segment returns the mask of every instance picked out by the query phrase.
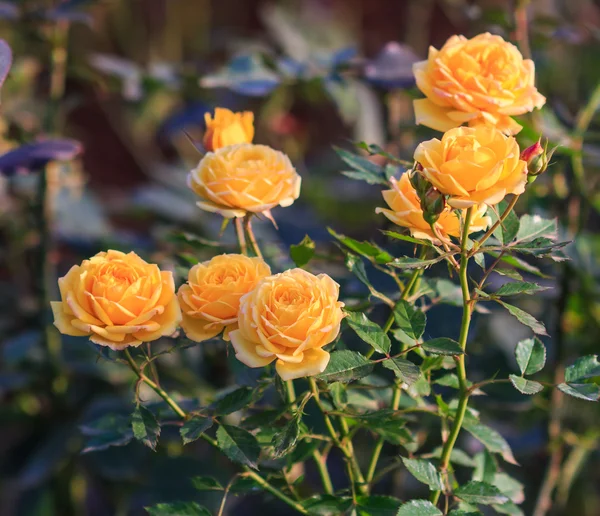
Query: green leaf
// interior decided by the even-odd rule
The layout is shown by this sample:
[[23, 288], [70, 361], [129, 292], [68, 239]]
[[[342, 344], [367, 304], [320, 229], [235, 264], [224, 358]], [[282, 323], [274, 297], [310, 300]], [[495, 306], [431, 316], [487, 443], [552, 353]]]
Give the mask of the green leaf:
[[536, 334], [547, 335], [547, 333], [544, 324], [537, 320], [532, 315], [513, 305], [511, 305], [500, 300], [495, 300], [500, 304], [506, 308], [518, 321], [527, 326], [531, 328]]
[[243, 429], [228, 425], [221, 425], [217, 431], [217, 441], [219, 447], [230, 460], [257, 469], [257, 461], [260, 454], [260, 447], [254, 435]]
[[401, 506], [396, 515], [397, 516], [442, 516], [442, 512], [429, 501], [425, 500], [411, 500]]
[[589, 355], [577, 359], [574, 363], [565, 369], [565, 380], [567, 383], [572, 382], [579, 382], [583, 380], [600, 376], [600, 365], [597, 355]]
[[417, 340], [422, 336], [426, 326], [426, 317], [425, 313], [405, 300], [400, 299], [396, 304], [394, 311], [394, 315], [396, 323], [403, 332], [410, 337]]
[[409, 386], [418, 380], [421, 374], [420, 369], [413, 363], [405, 359], [397, 357], [398, 358], [391, 358], [383, 361], [382, 365], [388, 369], [392, 370], [398, 378]]
[[383, 168], [376, 164], [365, 158], [340, 148], [334, 146], [334, 149], [342, 160], [354, 170], [349, 172], [344, 171], [343, 174], [350, 178], [365, 181], [370, 184], [380, 184], [387, 185], [388, 182]]
[[290, 247], [290, 256], [292, 260], [293, 260], [297, 267], [302, 267], [309, 263], [313, 257], [315, 253], [315, 244], [313, 240], [311, 240], [309, 236], [305, 234], [305, 236], [301, 242], [297, 244], [292, 244]]
[[210, 511], [206, 508], [194, 502], [175, 502], [173, 503], [162, 503], [149, 507], [145, 508], [150, 516], [212, 516]]
[[348, 269], [364, 284], [369, 288], [369, 291], [373, 292], [373, 288], [368, 278], [364, 264], [361, 258], [351, 253], [346, 254], [345, 264]]
[[279, 458], [288, 454], [294, 447], [300, 435], [300, 418], [298, 414], [290, 419], [285, 426], [274, 435], [271, 442], [273, 446], [274, 450], [273, 454], [275, 458]]
[[541, 286], [537, 284], [529, 282], [512, 282], [510, 283], [506, 283], [500, 287], [497, 291], [493, 292], [492, 295], [497, 296], [509, 296], [523, 294], [533, 294], [537, 292], [543, 291], [548, 289], [548, 287]]
[[509, 501], [508, 497], [501, 493], [497, 487], [484, 482], [471, 481], [455, 490], [454, 495], [468, 503], [489, 505], [492, 504], [502, 504]]
[[[451, 453], [450, 462], [456, 464], [467, 467], [475, 467], [475, 463], [474, 459], [470, 457], [467, 453], [457, 448], [454, 448]], [[431, 455], [435, 458], [441, 458], [443, 447], [438, 447], [432, 451]]]
[[134, 437], [143, 442], [143, 444], [155, 451], [158, 440], [161, 430], [160, 426], [153, 413], [142, 405], [137, 405], [130, 419]]
[[536, 337], [523, 340], [518, 343], [515, 349], [515, 354], [516, 360], [522, 375], [531, 375], [536, 373], [543, 369], [546, 359], [546, 350], [544, 344]]
[[431, 247], [432, 245], [430, 241], [426, 240], [418, 239], [408, 235], [404, 235], [393, 231], [383, 230], [382, 229], [382, 233], [391, 238], [399, 240], [426, 246]]
[[476, 511], [477, 512], [470, 511], [468, 512], [463, 510], [457, 509], [456, 509], [447, 514], [449, 515], [447, 516], [483, 516], [482, 512]]
[[242, 409], [248, 406], [253, 398], [254, 390], [249, 387], [241, 387], [226, 394], [215, 402], [215, 410], [218, 415], [226, 415]]
[[477, 481], [491, 483], [493, 484], [498, 468], [497, 462], [492, 454], [486, 448], [483, 452], [477, 453], [474, 459], [476, 464], [475, 468], [472, 475], [472, 480]]
[[122, 415], [108, 414], [88, 423], [80, 426], [81, 433], [86, 437], [82, 454], [91, 452], [104, 450], [112, 446], [123, 446], [129, 443], [133, 438], [133, 433], [129, 417]]
[[509, 501], [503, 504], [491, 504], [495, 511], [501, 514], [507, 514], [513, 516], [524, 516], [523, 511], [516, 505], [511, 501]]
[[516, 236], [517, 242], [529, 241], [539, 237], [548, 237], [555, 238], [557, 233], [557, 219], [544, 219], [538, 215], [530, 215], [526, 214], [521, 217], [520, 222], [520, 226]]
[[401, 458], [408, 471], [419, 481], [429, 486], [431, 490], [438, 490], [440, 491], [444, 489], [443, 483], [441, 477], [436, 468], [430, 461], [419, 459], [411, 459], [403, 457]]
[[587, 401], [600, 401], [600, 386], [592, 383], [560, 383], [557, 388], [567, 395]]
[[422, 348], [428, 352], [433, 354], [448, 355], [460, 355], [464, 353], [458, 342], [448, 338], [443, 337], [441, 338], [436, 338], [428, 341], [422, 344]]
[[361, 378], [370, 374], [373, 368], [373, 363], [357, 352], [346, 350], [332, 351], [330, 360], [326, 369], [322, 374], [318, 375], [318, 379], [330, 382], [349, 382]]
[[337, 233], [330, 228], [327, 228], [330, 235], [331, 235], [337, 240], [351, 250], [361, 255], [374, 260], [378, 263], [385, 264], [395, 259], [387, 252], [374, 244], [365, 241], [361, 242], [346, 236]]
[[381, 327], [368, 319], [364, 313], [354, 312], [346, 312], [346, 320], [348, 324], [362, 340], [374, 348], [374, 350], [381, 354], [388, 355], [391, 348], [391, 342], [386, 333], [384, 333]]
[[[494, 236], [501, 242], [506, 245], [514, 239], [520, 227], [519, 220], [513, 209], [499, 227], [494, 232]], [[487, 213], [491, 218], [494, 224], [498, 219], [497, 213], [502, 214], [508, 205], [507, 201], [503, 200], [494, 208], [489, 208]]]
[[394, 444], [405, 444], [415, 441], [410, 433], [403, 427], [405, 420], [390, 409], [384, 409], [376, 411], [361, 414], [349, 416], [347, 417], [354, 418], [361, 425], [377, 433], [386, 440]]
[[193, 477], [191, 481], [194, 488], [201, 491], [220, 491], [224, 490], [223, 486], [215, 479], [213, 477], [203, 476], [197, 476]]
[[343, 497], [331, 495], [320, 495], [307, 499], [302, 502], [303, 507], [307, 510], [309, 515], [313, 516], [338, 516], [345, 513], [352, 505], [352, 499], [348, 497]]
[[369, 144], [363, 141], [359, 142], [355, 142], [355, 146], [360, 149], [367, 151], [371, 155], [378, 155], [382, 156], [391, 161], [402, 165], [411, 166], [409, 162], [406, 161], [394, 156], [383, 149], [379, 145], [375, 144]]
[[367, 496], [357, 496], [357, 506], [356, 508], [358, 516], [396, 516], [398, 510], [402, 501], [391, 496], [375, 495], [371, 495]]
[[194, 415], [192, 418], [186, 421], [180, 430], [180, 434], [185, 445], [196, 440], [208, 429], [213, 425], [213, 420], [214, 419], [197, 415]]
[[505, 439], [495, 430], [481, 423], [474, 418], [466, 417], [463, 423], [463, 427], [486, 447], [490, 452], [501, 454], [505, 461], [515, 465], [518, 465], [513, 455], [511, 448]]
[[[548, 278], [548, 276], [542, 273], [539, 268], [515, 256], [505, 254], [499, 259], [503, 262], [516, 268], [543, 278]], [[498, 257], [499, 253], [495, 252], [489, 252], [490, 255], [496, 258]]]
[[348, 393], [344, 384], [340, 382], [335, 382], [329, 385], [329, 391], [331, 396], [333, 400], [334, 405], [339, 409], [343, 410], [348, 404]]
[[446, 253], [430, 259], [422, 259], [407, 257], [403, 257], [397, 258], [387, 264], [391, 266], [402, 269], [417, 269], [426, 268], [445, 259], [450, 253]]
[[543, 389], [543, 385], [538, 382], [532, 380], [528, 380], [522, 377], [511, 374], [510, 373], [509, 378], [513, 386], [520, 392], [527, 395], [532, 395], [541, 392]]
[[544, 257], [549, 256], [556, 262], [564, 261], [569, 259], [563, 252], [559, 250], [571, 243], [570, 241], [560, 242], [556, 243], [548, 238], [542, 237], [528, 242], [515, 244], [509, 247], [510, 250], [516, 251], [521, 253], [528, 254], [538, 257]]

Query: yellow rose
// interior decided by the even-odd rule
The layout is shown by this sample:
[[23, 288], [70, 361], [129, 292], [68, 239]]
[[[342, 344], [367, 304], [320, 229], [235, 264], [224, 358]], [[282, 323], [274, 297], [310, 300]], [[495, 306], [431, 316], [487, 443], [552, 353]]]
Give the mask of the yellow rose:
[[157, 265], [148, 263], [132, 252], [128, 254], [112, 250], [98, 254], [79, 265], [73, 266], [66, 275], [58, 281], [62, 300], [51, 303], [54, 316], [54, 323], [61, 333], [74, 336], [89, 336], [92, 342], [118, 350], [145, 342], [149, 342], [173, 333], [181, 320], [181, 314], [175, 291], [172, 273], [159, 270]]
[[427, 98], [413, 101], [417, 123], [443, 132], [467, 122], [471, 125], [493, 125], [506, 134], [517, 134], [522, 127], [510, 117], [530, 112], [544, 105], [546, 99], [536, 90], [534, 64], [532, 60], [525, 59], [514, 45], [503, 40], [500, 36], [483, 33], [471, 39], [460, 36], [452, 36], [439, 51], [430, 46], [428, 59], [414, 64], [413, 69], [417, 85]]
[[254, 116], [252, 112], [242, 112], [236, 113], [224, 108], [215, 108], [214, 120], [209, 112], [205, 114], [206, 131], [203, 140], [203, 145], [207, 151], [213, 151], [226, 146], [243, 143], [248, 143], [252, 142], [254, 135], [254, 125], [253, 127]]
[[196, 265], [189, 271], [187, 283], [181, 286], [178, 292], [178, 297], [183, 316], [181, 325], [188, 338], [194, 341], [199, 342], [212, 338], [224, 330], [224, 338], [228, 339], [227, 334], [237, 327], [238, 312], [241, 297], [252, 290], [260, 280], [272, 274], [269, 267], [261, 258], [253, 258], [237, 254], [226, 254], [214, 257], [210, 260]]
[[249, 212], [255, 213], [266, 212], [278, 205], [284, 207], [291, 205], [299, 196], [301, 179], [286, 155], [267, 146], [250, 144], [240, 144], [222, 148], [212, 153], [208, 153], [188, 176], [188, 186], [203, 200], [197, 203], [199, 207], [207, 211], [218, 213], [227, 218], [244, 216]]
[[520, 150], [515, 138], [503, 134], [493, 127], [478, 126], [473, 128], [461, 127], [449, 130], [443, 135], [441, 140], [434, 139], [421, 143], [416, 149], [414, 157], [423, 167], [422, 174], [442, 193], [449, 196], [448, 203], [453, 207], [461, 209], [484, 203], [488, 205], [498, 204], [507, 194], [523, 194], [527, 180], [526, 162], [520, 159]]
[[[410, 182], [408, 173], [404, 173], [398, 181], [391, 179], [392, 189], [384, 191], [382, 194], [386, 202], [391, 209], [376, 208], [376, 213], [381, 213], [398, 226], [409, 228], [412, 237], [437, 241], [430, 226], [424, 219], [418, 196]], [[456, 213], [447, 207], [440, 215], [435, 224], [438, 234], [443, 237], [452, 236], [457, 238], [460, 234], [460, 220]], [[483, 204], [476, 208], [469, 227], [469, 233], [485, 230], [491, 223], [490, 217], [486, 216], [487, 206]]]
[[276, 370], [284, 381], [318, 374], [324, 371], [329, 361], [329, 353], [321, 348], [332, 342], [338, 335], [343, 314], [341, 308], [345, 305], [338, 301], [339, 287], [327, 274], [314, 275], [301, 269], [294, 269], [262, 279], [254, 290], [242, 298], [238, 318], [239, 329], [231, 332], [230, 337], [238, 359], [249, 367], [262, 367], [276, 360]]

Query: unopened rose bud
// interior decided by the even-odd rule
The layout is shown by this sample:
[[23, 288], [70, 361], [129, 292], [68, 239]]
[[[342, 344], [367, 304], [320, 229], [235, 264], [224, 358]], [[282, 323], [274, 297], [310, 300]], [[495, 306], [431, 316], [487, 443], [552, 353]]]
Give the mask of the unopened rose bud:
[[556, 147], [548, 151], [548, 142], [547, 140], [542, 148], [540, 140], [533, 145], [524, 150], [520, 155], [520, 159], [527, 162], [528, 182], [533, 182], [537, 176], [545, 172], [553, 155], [557, 148]]
[[535, 144], [523, 150], [520, 155], [520, 159], [525, 161], [529, 164], [530, 161], [538, 156], [544, 152], [540, 139]]
[[444, 210], [446, 206], [445, 196], [440, 191], [433, 187], [431, 187], [421, 198], [421, 207], [423, 211], [423, 218], [427, 223], [432, 224], [436, 222]]
[[421, 164], [416, 161], [413, 169], [409, 172], [409, 176], [410, 182], [416, 192], [418, 197], [421, 199], [425, 194], [432, 186], [430, 182], [419, 172], [423, 172], [423, 168]]

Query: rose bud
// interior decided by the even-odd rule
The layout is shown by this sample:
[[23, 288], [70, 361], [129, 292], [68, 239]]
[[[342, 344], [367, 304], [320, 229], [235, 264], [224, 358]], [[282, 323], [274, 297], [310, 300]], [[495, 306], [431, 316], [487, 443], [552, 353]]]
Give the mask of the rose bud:
[[421, 207], [423, 211], [423, 217], [427, 223], [434, 224], [439, 218], [446, 206], [445, 196], [440, 191], [433, 187], [431, 187], [421, 198]]

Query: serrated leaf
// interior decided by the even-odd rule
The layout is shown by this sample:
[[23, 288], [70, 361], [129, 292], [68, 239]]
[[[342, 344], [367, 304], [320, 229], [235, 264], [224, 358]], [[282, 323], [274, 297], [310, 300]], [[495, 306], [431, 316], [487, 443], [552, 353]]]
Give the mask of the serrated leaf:
[[543, 369], [546, 359], [546, 350], [544, 344], [536, 337], [523, 340], [518, 343], [515, 349], [515, 354], [516, 360], [522, 375], [529, 375], [534, 374]]
[[600, 386], [592, 383], [562, 383], [557, 386], [559, 390], [568, 395], [577, 398], [587, 401], [600, 401]]
[[137, 405], [130, 419], [134, 437], [150, 448], [155, 451], [158, 440], [161, 430], [161, 428], [153, 413], [142, 405]]
[[419, 309], [406, 301], [401, 299], [396, 304], [394, 311], [394, 315], [396, 323], [403, 332], [410, 337], [417, 340], [422, 336], [426, 326], [426, 314]]
[[331, 495], [320, 495], [307, 499], [302, 502], [303, 507], [307, 510], [309, 515], [314, 516], [338, 516], [345, 513], [352, 506], [352, 499], [348, 497], [343, 497]]
[[472, 476], [472, 480], [476, 481], [485, 482], [493, 484], [498, 467], [494, 456], [485, 448], [481, 453], [477, 453], [474, 459], [476, 464]]
[[401, 506], [396, 515], [397, 516], [442, 516], [442, 512], [429, 501], [425, 500], [411, 500]]
[[509, 378], [513, 386], [520, 392], [527, 395], [532, 395], [541, 392], [543, 389], [543, 385], [538, 382], [532, 380], [528, 380], [522, 377], [511, 374], [510, 373]]
[[235, 462], [257, 469], [257, 461], [260, 454], [260, 447], [254, 435], [241, 428], [235, 427], [228, 425], [221, 425], [217, 431], [217, 438], [218, 446], [229, 459]]
[[402, 461], [408, 470], [416, 479], [430, 487], [430, 489], [440, 491], [444, 489], [443, 483], [441, 477], [436, 468], [430, 461], [419, 459], [410, 459], [402, 456]]
[[297, 267], [302, 267], [309, 263], [313, 257], [315, 253], [315, 244], [313, 240], [306, 234], [302, 241], [297, 244], [292, 244], [290, 247], [290, 256], [292, 260], [293, 260]]
[[544, 257], [548, 256], [558, 262], [570, 259], [559, 250], [571, 243], [570, 241], [560, 242], [556, 243], [549, 239], [544, 237], [541, 237], [528, 242], [515, 244], [509, 247], [509, 249], [520, 253], [529, 254], [538, 257]]
[[[530, 264], [519, 257], [505, 254], [499, 259], [503, 262], [516, 268], [543, 278], [548, 278], [548, 276], [542, 273], [540, 269], [535, 266]], [[495, 252], [489, 252], [490, 255], [496, 258], [498, 257], [499, 253]]]
[[387, 264], [391, 266], [402, 269], [417, 269], [426, 268], [445, 259], [451, 254], [445, 253], [434, 258], [428, 259], [422, 259], [407, 257], [403, 257], [397, 258]]
[[533, 215], [525, 214], [520, 219], [520, 226], [516, 236], [518, 242], [531, 240], [538, 237], [546, 237], [555, 238], [557, 233], [557, 223], [556, 219], [544, 219], [538, 215]]
[[414, 363], [402, 358], [397, 357], [395, 358], [391, 358], [383, 361], [382, 365], [388, 369], [392, 370], [398, 378], [409, 386], [418, 380], [421, 374], [420, 369]]
[[331, 235], [337, 240], [351, 250], [359, 254], [382, 264], [386, 264], [394, 259], [389, 253], [374, 244], [365, 241], [361, 242], [349, 237], [337, 233], [330, 228], [327, 228], [330, 235]]
[[382, 229], [382, 233], [389, 237], [394, 239], [408, 242], [426, 246], [431, 247], [432, 245], [430, 241], [419, 239], [413, 237], [408, 235], [404, 235], [393, 231], [383, 230]]
[[359, 424], [377, 433], [386, 440], [394, 444], [405, 444], [414, 441], [413, 437], [404, 427], [405, 420], [390, 409], [384, 409], [355, 415], [347, 417], [355, 418]]
[[369, 291], [373, 292], [373, 288], [368, 278], [364, 264], [360, 257], [351, 253], [346, 254], [345, 264], [348, 269], [364, 284], [369, 288]]
[[531, 328], [536, 334], [547, 335], [547, 333], [544, 324], [537, 320], [532, 315], [517, 307], [504, 302], [500, 300], [495, 300], [507, 309], [511, 315], [513, 315], [518, 321], [527, 326]]
[[442, 337], [430, 340], [422, 344], [422, 348], [428, 352], [433, 354], [446, 355], [460, 355], [465, 353], [460, 346], [459, 343], [449, 338]]
[[123, 446], [129, 443], [133, 438], [133, 433], [129, 417], [121, 415], [110, 414], [80, 426], [80, 430], [86, 438], [82, 454], [91, 452], [104, 450], [112, 446]]
[[211, 512], [206, 508], [194, 502], [176, 502], [172, 503], [162, 503], [149, 507], [144, 507], [150, 516], [211, 516]]
[[339, 382], [349, 382], [361, 378], [370, 374], [373, 368], [373, 363], [357, 352], [345, 350], [331, 352], [331, 357], [326, 370], [316, 378], [329, 382], [341, 381]]
[[588, 355], [577, 359], [574, 363], [565, 369], [565, 380], [567, 383], [572, 382], [579, 382], [583, 380], [595, 377], [600, 376], [600, 365], [597, 355]]
[[368, 319], [364, 313], [354, 312], [347, 312], [346, 320], [348, 324], [362, 340], [374, 348], [378, 353], [388, 355], [391, 348], [391, 342], [388, 336], [383, 331], [381, 327]]
[[271, 443], [274, 449], [274, 453], [273, 454], [275, 458], [279, 458], [288, 454], [294, 447], [300, 435], [300, 417], [295, 416], [280, 430], [273, 436]]
[[466, 484], [458, 488], [454, 491], [454, 495], [468, 503], [488, 505], [493, 504], [502, 504], [509, 501], [508, 497], [501, 493], [498, 488], [488, 483], [475, 481], [471, 481]]
[[[511, 242], [515, 238], [520, 227], [519, 220], [513, 209], [511, 211], [503, 222], [498, 227], [494, 232], [494, 236], [505, 245]], [[496, 207], [488, 209], [488, 214], [491, 218], [494, 224], [498, 219], [498, 215], [503, 213], [508, 205], [508, 201], [502, 200]]]
[[195, 415], [192, 418], [186, 421], [180, 430], [180, 434], [185, 445], [196, 440], [208, 429], [213, 425], [213, 419], [206, 417]]
[[517, 464], [510, 447], [506, 440], [495, 430], [471, 418], [464, 418], [463, 427], [486, 447], [491, 453], [500, 453], [506, 462], [517, 465]]
[[334, 149], [340, 158], [354, 170], [349, 172], [345, 171], [341, 173], [353, 179], [363, 180], [370, 184], [378, 184], [387, 185], [388, 183], [383, 168], [367, 159], [348, 151], [334, 146]]
[[194, 488], [201, 491], [219, 491], [224, 490], [223, 486], [215, 479], [213, 477], [203, 476], [197, 476], [193, 477], [191, 481]]
[[399, 499], [389, 496], [379, 495], [371, 495], [367, 496], [358, 496], [356, 509], [358, 516], [395, 516], [400, 506], [401, 502]]
[[215, 412], [219, 415], [226, 415], [242, 409], [248, 406], [252, 399], [254, 391], [251, 387], [241, 387], [226, 394], [215, 402]]
[[492, 293], [492, 295], [497, 296], [509, 296], [523, 294], [533, 294], [537, 292], [543, 291], [548, 289], [549, 287], [541, 286], [535, 283], [527, 282], [512, 282], [510, 283], [506, 283], [499, 288], [499, 289]]

